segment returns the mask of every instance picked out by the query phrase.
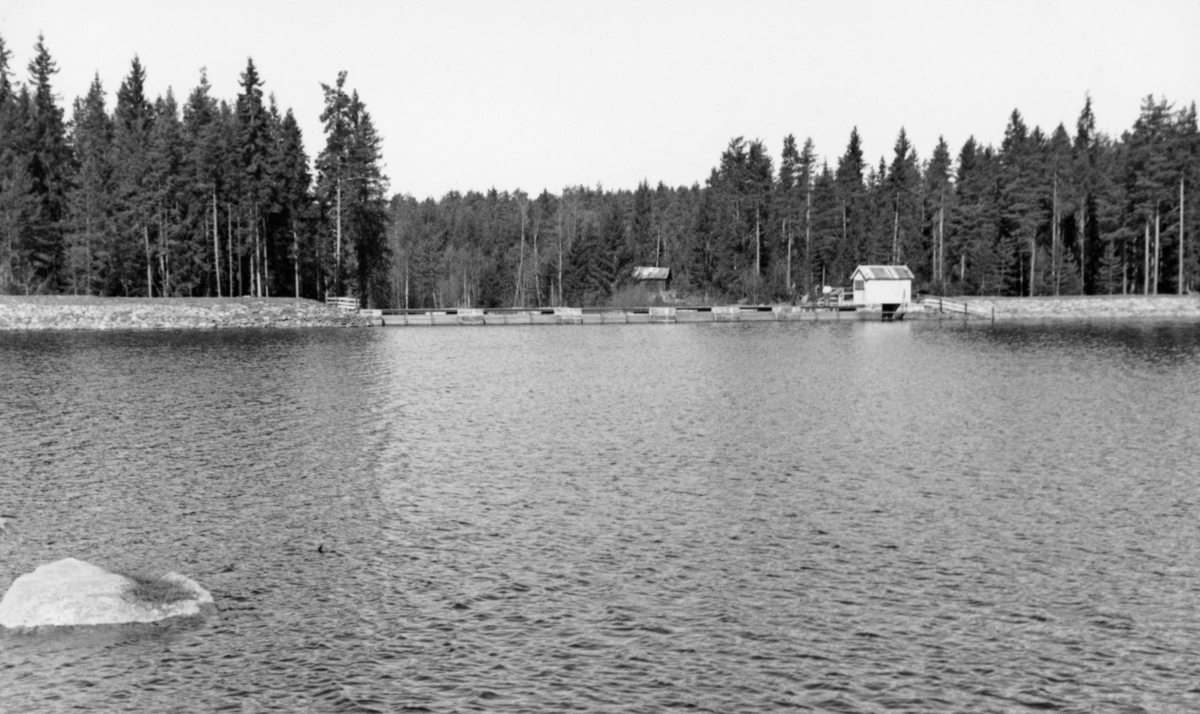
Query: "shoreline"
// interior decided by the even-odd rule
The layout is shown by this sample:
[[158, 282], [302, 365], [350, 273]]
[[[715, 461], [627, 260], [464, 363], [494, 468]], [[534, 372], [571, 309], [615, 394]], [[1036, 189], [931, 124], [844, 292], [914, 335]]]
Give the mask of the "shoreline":
[[[947, 301], [964, 304], [970, 309], [969, 320], [990, 319], [993, 309], [995, 321], [1012, 321], [1035, 320], [1043, 321], [1066, 320], [1117, 320], [1122, 321], [1171, 320], [1200, 321], [1200, 295], [1076, 295], [1072, 296], [1020, 297], [968, 296], [946, 297]], [[926, 302], [924, 312], [918, 314], [921, 319], [937, 319], [943, 316], [935, 307]], [[962, 319], [965, 315], [945, 313], [944, 317]], [[910, 313], [907, 318], [918, 317]]]
[[[318, 327], [363, 327], [397, 322], [349, 312], [313, 300], [289, 298], [131, 298], [59, 295], [43, 296], [0, 295], [0, 331], [123, 330], [204, 330], [242, 328], [292, 329]], [[995, 297], [987, 296], [945, 298], [967, 306], [970, 313], [940, 312], [929, 302], [914, 304], [903, 319], [917, 320], [964, 319], [973, 321], [993, 319], [1004, 322], [1091, 320], [1134, 322], [1166, 320], [1200, 322], [1200, 295], [1108, 295], [1100, 296]], [[803, 319], [808, 316], [792, 314], [793, 308], [779, 307], [787, 313], [769, 319]], [[829, 319], [872, 319], [860, 312], [833, 316]], [[762, 319], [767, 316], [730, 314], [725, 320]], [[461, 323], [457, 317], [450, 316], [449, 323]], [[432, 317], [426, 324], [439, 324]], [[607, 322], [602, 315], [596, 322]], [[581, 315], [577, 322], [587, 322]], [[477, 322], [483, 324], [482, 313]]]
[[22, 296], [0, 295], [0, 331], [117, 330], [144, 330], [258, 328], [371, 327], [371, 320], [313, 300], [290, 298], [134, 298], [56, 295], [44, 296]]

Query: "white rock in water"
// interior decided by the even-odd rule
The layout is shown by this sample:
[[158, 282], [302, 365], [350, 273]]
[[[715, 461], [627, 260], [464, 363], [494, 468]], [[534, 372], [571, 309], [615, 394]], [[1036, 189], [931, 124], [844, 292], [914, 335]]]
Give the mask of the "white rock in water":
[[0, 601], [0, 627], [15, 628], [157, 622], [166, 618], [200, 615], [202, 605], [213, 605], [212, 596], [197, 583], [177, 573], [168, 573], [163, 579], [172, 581], [193, 592], [196, 597], [159, 606], [131, 601], [123, 594], [132, 581], [123, 576], [73, 558], [66, 558], [40, 567], [16, 579]]

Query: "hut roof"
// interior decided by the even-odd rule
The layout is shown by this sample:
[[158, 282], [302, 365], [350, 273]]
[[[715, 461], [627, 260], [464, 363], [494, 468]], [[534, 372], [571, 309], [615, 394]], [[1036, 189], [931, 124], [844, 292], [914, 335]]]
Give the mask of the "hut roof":
[[670, 269], [665, 267], [634, 267], [633, 274], [634, 279], [639, 281], [646, 280], [667, 280], [670, 276]]
[[851, 279], [856, 275], [861, 274], [865, 280], [913, 280], [914, 276], [911, 270], [906, 266], [877, 266], [859, 265]]

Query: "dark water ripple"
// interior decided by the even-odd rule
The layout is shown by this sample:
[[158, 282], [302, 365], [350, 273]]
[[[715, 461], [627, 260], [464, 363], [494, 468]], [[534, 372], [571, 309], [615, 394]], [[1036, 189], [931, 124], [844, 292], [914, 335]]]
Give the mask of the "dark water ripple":
[[18, 513], [16, 535], [0, 540], [0, 587], [43, 562], [70, 555], [111, 567], [189, 572], [214, 592], [221, 615], [204, 622], [138, 629], [0, 635], [0, 682], [4, 711], [656, 711], [1010, 712], [1155, 712], [1200, 710], [1200, 495], [1195, 480], [1200, 424], [1200, 330], [1190, 325], [945, 327], [934, 324], [755, 324], [219, 333], [0, 335], [0, 512]]

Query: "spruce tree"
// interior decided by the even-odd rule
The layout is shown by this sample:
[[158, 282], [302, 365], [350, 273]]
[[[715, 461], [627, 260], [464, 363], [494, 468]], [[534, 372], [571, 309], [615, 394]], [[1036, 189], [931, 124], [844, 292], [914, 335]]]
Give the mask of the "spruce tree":
[[101, 277], [106, 260], [106, 247], [111, 245], [114, 239], [112, 222], [113, 164], [113, 126], [105, 107], [105, 93], [97, 73], [85, 98], [76, 99], [71, 126], [70, 142], [76, 160], [76, 172], [68, 197], [71, 216], [69, 240], [69, 283], [74, 294], [91, 294], [102, 289]]
[[835, 228], [840, 243], [834, 255], [829, 256], [834, 262], [828, 266], [827, 279], [839, 283], [849, 277], [856, 264], [864, 261], [868, 253], [867, 242], [869, 238], [867, 232], [868, 220], [866, 188], [864, 181], [865, 164], [859, 135], [855, 126], [852, 130], [846, 150], [838, 162], [835, 178], [837, 192], [835, 208], [840, 212], [840, 225]]
[[1126, 294], [1134, 289], [1134, 271], [1135, 251], [1141, 236], [1128, 220], [1130, 201], [1126, 178], [1129, 159], [1129, 146], [1124, 142], [1115, 142], [1102, 136], [1098, 153], [1095, 220], [1099, 243], [1100, 262], [1097, 268], [1096, 292], [1106, 294]]
[[[907, 258], [910, 247], [918, 250], [923, 226], [920, 166], [915, 149], [908, 140], [905, 130], [901, 128], [894, 146], [893, 160], [887, 170], [887, 184], [890, 197], [891, 219], [890, 241], [888, 264], [898, 264], [912, 262]], [[919, 269], [924, 266], [913, 266]]]
[[222, 207], [228, 202], [224, 192], [224, 174], [222, 170], [219, 112], [217, 101], [211, 97], [206, 71], [202, 69], [199, 83], [189, 95], [182, 112], [182, 160], [181, 173], [186, 188], [187, 226], [190, 236], [188, 251], [191, 269], [179, 278], [191, 293], [201, 291], [206, 295], [221, 297], [232, 294], [225, 252], [221, 239], [224, 227]]
[[240, 77], [241, 92], [236, 100], [236, 144], [240, 173], [240, 191], [241, 217], [248, 229], [247, 236], [251, 253], [249, 257], [250, 292], [258, 297], [268, 295], [268, 279], [265, 257], [268, 253], [263, 228], [264, 223], [263, 208], [270, 201], [269, 164], [272, 141], [269, 132], [269, 117], [262, 100], [262, 83], [252, 59], [248, 59], [246, 68]]
[[583, 224], [580, 234], [572, 242], [565, 258], [563, 278], [563, 292], [565, 304], [575, 306], [586, 306], [600, 303], [607, 295], [603, 288], [605, 276], [600, 275], [600, 265], [604, 259], [600, 247], [599, 233], [593, 221], [588, 221]]
[[939, 136], [938, 142], [925, 172], [925, 185], [924, 190], [931, 222], [929, 229], [930, 242], [930, 282], [939, 294], [944, 294], [947, 271], [945, 263], [946, 253], [946, 225], [947, 213], [953, 209], [955, 195], [954, 186], [951, 180], [953, 167], [949, 148], [943, 137]]
[[[184, 241], [183, 216], [181, 212], [184, 186], [182, 168], [183, 154], [182, 128], [176, 102], [172, 91], [168, 89], [167, 94], [155, 101], [147, 155], [149, 167], [149, 198], [152, 203], [150, 233], [154, 242], [155, 271], [158, 277], [156, 293], [168, 297], [179, 293], [179, 274], [182, 266], [186, 273], [193, 256], [191, 241]], [[182, 288], [185, 293], [190, 291], [192, 285], [189, 277]]]
[[30, 268], [33, 292], [57, 292], [65, 259], [64, 222], [67, 216], [67, 193], [72, 157], [67, 143], [63, 112], [57, 104], [51, 85], [51, 78], [58, 70], [40, 35], [35, 48], [35, 58], [29, 63], [30, 81], [33, 88], [29, 129], [25, 137], [24, 151], [33, 202], [28, 231], [21, 246], [21, 250]]
[[774, 209], [773, 200], [775, 171], [767, 147], [760, 139], [750, 143], [747, 160], [748, 208], [753, 214], [746, 217], [747, 251], [749, 255], [753, 236], [753, 270], [750, 283], [744, 287], [744, 294], [758, 302], [763, 299], [762, 290], [764, 272], [768, 270], [774, 257], [772, 251], [773, 215]]
[[327, 272], [327, 289], [341, 295], [349, 289], [367, 306], [382, 304], [389, 300], [386, 192], [388, 182], [379, 165], [382, 157], [381, 141], [369, 112], [356, 92], [345, 92], [346, 72], [340, 72], [335, 86], [322, 85], [325, 95], [325, 108], [320, 118], [325, 125], [326, 145], [317, 160], [317, 192], [328, 227], [325, 233], [333, 235], [332, 270]]
[[[989, 291], [996, 261], [994, 250], [998, 224], [995, 218], [997, 180], [995, 163], [990, 150], [980, 147], [973, 137], [969, 137], [959, 152], [955, 186], [955, 204], [947, 222], [948, 294], [981, 294]], [[1000, 283], [996, 281], [993, 292], [999, 292]]]
[[624, 283], [628, 282], [632, 260], [626, 239], [624, 215], [619, 203], [614, 200], [608, 202], [600, 227], [599, 248], [592, 289], [605, 300], [620, 288]]
[[310, 238], [311, 180], [301, 130], [292, 112], [289, 108], [279, 124], [272, 164], [272, 182], [276, 190], [276, 204], [273, 211], [276, 221], [276, 228], [281, 231], [288, 247], [286, 251], [279, 251], [280, 257], [287, 256], [291, 275], [291, 292], [298, 298], [303, 292], [302, 285], [305, 281], [305, 266], [310, 265], [314, 257]]
[[318, 173], [318, 195], [331, 226], [327, 233], [331, 235], [331, 240], [326, 241], [331, 251], [323, 251], [323, 286], [322, 292], [340, 296], [345, 293], [343, 263], [348, 252], [346, 248], [348, 242], [343, 240], [343, 230], [344, 220], [342, 206], [343, 179], [348, 175], [349, 150], [350, 146], [349, 97], [345, 90], [346, 71], [341, 71], [334, 86], [321, 84], [325, 98], [325, 108], [320, 118], [324, 125], [326, 148], [317, 156], [316, 165]]
[[753, 221], [753, 212], [747, 204], [747, 190], [751, 182], [748, 166], [748, 148], [743, 136], [732, 140], [721, 157], [719, 168], [713, 172], [708, 189], [713, 196], [709, 218], [711, 278], [715, 288], [724, 294], [742, 290], [741, 278], [748, 267], [747, 240], [753, 236], [747, 230], [747, 218]]
[[793, 267], [795, 255], [794, 245], [801, 221], [805, 187], [800, 180], [801, 160], [794, 136], [790, 134], [784, 138], [777, 183], [776, 212], [779, 239], [776, 251], [783, 259], [775, 261], [773, 273], [774, 294], [789, 297], [793, 294], [795, 284]]
[[1075, 239], [1075, 205], [1082, 197], [1074, 181], [1072, 141], [1061, 122], [1047, 141], [1044, 168], [1046, 175], [1043, 187], [1043, 212], [1046, 217], [1047, 227], [1045, 231], [1050, 235], [1049, 252], [1050, 262], [1049, 289], [1055, 295], [1080, 293], [1082, 289], [1079, 267], [1078, 243]]
[[1002, 270], [1004, 290], [1015, 295], [1033, 295], [1036, 291], [1036, 281], [1032, 278], [1038, 269], [1038, 234], [1042, 216], [1039, 211], [1039, 202], [1043, 194], [1038, 184], [1040, 165], [1038, 139], [1031, 136], [1019, 112], [1015, 109], [1011, 115], [999, 153], [1000, 169], [999, 222], [995, 251]]
[[388, 269], [386, 196], [387, 180], [379, 166], [382, 159], [382, 142], [366, 107], [355, 90], [351, 95], [350, 116], [352, 144], [349, 154], [349, 166], [355, 171], [351, 193], [353, 198], [351, 215], [357, 265], [357, 290], [368, 308], [387, 303], [388, 297], [385, 277]]
[[1140, 114], [1131, 132], [1126, 133], [1124, 141], [1129, 147], [1126, 182], [1132, 208], [1127, 216], [1127, 227], [1143, 236], [1139, 250], [1134, 251], [1140, 258], [1141, 293], [1156, 294], [1164, 273], [1161, 263], [1162, 225], [1164, 216], [1176, 202], [1177, 174], [1173, 159], [1173, 128], [1171, 124], [1171, 105], [1164, 99], [1156, 102], [1153, 96], [1147, 96], [1143, 102]]
[[855, 263], [878, 264], [892, 264], [896, 237], [902, 234], [898, 233], [896, 192], [889, 178], [889, 166], [885, 157], [881, 156], [877, 166], [869, 168], [865, 177], [865, 197], [863, 208], [865, 235], [865, 252], [856, 256]]
[[153, 296], [153, 248], [149, 238], [153, 202], [150, 189], [149, 140], [153, 117], [153, 109], [144, 93], [146, 73], [135, 55], [129, 74], [120, 85], [113, 117], [114, 133], [114, 216], [116, 228], [111, 245], [105, 246], [106, 293], [129, 296], [142, 295]]
[[820, 294], [825, 286], [840, 283], [844, 265], [853, 259], [846, 256], [850, 245], [844, 238], [847, 224], [847, 207], [835, 173], [825, 161], [813, 179], [811, 222], [812, 226], [812, 260], [811, 265], [812, 277], [815, 287], [812, 293]]
[[0, 36], [0, 111], [5, 111], [12, 97], [11, 71], [9, 65], [12, 55], [11, 51], [7, 49], [3, 36]]
[[812, 225], [814, 185], [816, 174], [816, 160], [815, 147], [811, 138], [806, 138], [797, 163], [797, 178], [798, 184], [803, 193], [803, 254], [804, 276], [803, 291], [806, 296], [812, 296], [813, 280], [812, 262], [813, 258], [813, 238]]
[[656, 265], [660, 257], [659, 247], [654, 237], [653, 212], [654, 214], [653, 195], [646, 180], [639, 183], [634, 195], [634, 204], [631, 225], [631, 240], [634, 251], [634, 261], [639, 265]]
[[1176, 271], [1175, 281], [1177, 295], [1193, 291], [1200, 269], [1200, 224], [1196, 197], [1200, 188], [1200, 130], [1198, 126], [1196, 106], [1194, 102], [1179, 111], [1175, 123], [1176, 158], [1179, 174], [1179, 201], [1175, 211], [1177, 220], [1175, 257]]
[[1096, 290], [1096, 280], [1103, 249], [1099, 242], [1098, 199], [1100, 181], [1099, 166], [1101, 143], [1097, 131], [1090, 96], [1087, 96], [1076, 125], [1076, 132], [1072, 146], [1072, 180], [1076, 193], [1073, 221], [1074, 244], [1079, 257], [1081, 290], [1085, 294], [1093, 294]]
[[27, 217], [32, 208], [30, 197], [30, 183], [24, 153], [28, 93], [14, 91], [9, 64], [11, 55], [0, 36], [0, 294], [25, 290], [23, 263], [19, 260], [19, 247], [25, 243], [29, 224]]

